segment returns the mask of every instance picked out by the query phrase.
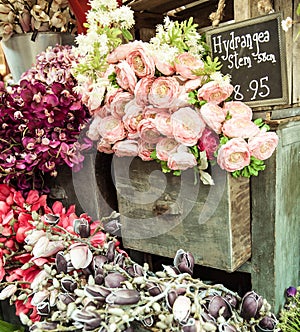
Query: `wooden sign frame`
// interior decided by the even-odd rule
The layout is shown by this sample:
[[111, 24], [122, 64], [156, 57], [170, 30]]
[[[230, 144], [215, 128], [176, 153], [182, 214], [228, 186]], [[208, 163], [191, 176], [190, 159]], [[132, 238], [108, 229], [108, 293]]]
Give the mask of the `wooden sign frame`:
[[213, 58], [218, 57], [222, 64], [221, 73], [231, 75], [231, 82], [234, 86], [233, 99], [242, 101], [252, 107], [257, 106], [266, 106], [288, 104], [288, 98], [287, 69], [286, 61], [285, 40], [281, 25], [282, 17], [282, 13], [275, 13], [231, 24], [218, 28], [214, 28], [206, 32], [207, 40], [211, 50]]

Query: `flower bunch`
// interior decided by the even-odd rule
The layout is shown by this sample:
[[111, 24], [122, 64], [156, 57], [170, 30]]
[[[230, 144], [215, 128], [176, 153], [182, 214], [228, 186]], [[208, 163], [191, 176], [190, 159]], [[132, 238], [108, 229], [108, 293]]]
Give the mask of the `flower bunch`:
[[76, 33], [76, 21], [74, 16], [69, 7], [68, 0], [57, 1], [35, 0], [0, 0], [0, 36], [4, 41], [9, 39], [13, 34], [43, 31], [65, 32]]
[[300, 330], [300, 287], [295, 287], [291, 286], [287, 288], [286, 293], [286, 303], [284, 307], [280, 312], [279, 318], [279, 322], [278, 326], [281, 330], [283, 332], [295, 332]]
[[43, 190], [44, 174], [57, 175], [58, 167], [65, 164], [79, 170], [84, 159], [82, 151], [90, 147], [90, 141], [86, 138], [79, 143], [78, 139], [88, 120], [88, 112], [81, 100], [81, 96], [74, 92], [76, 81], [71, 72], [71, 68], [77, 57], [73, 54], [71, 46], [58, 46], [50, 48], [38, 55], [36, 65], [24, 73], [19, 83], [15, 85], [6, 87], [3, 83], [0, 88], [0, 150], [0, 182], [13, 184], [20, 190], [28, 191], [33, 188]]
[[[149, 42], [135, 41], [116, 46], [115, 39], [109, 44], [110, 38], [102, 29], [93, 28], [107, 24], [106, 20], [94, 15], [93, 0], [89, 18], [98, 19], [97, 24], [91, 23], [86, 35], [77, 39], [80, 51], [87, 50], [87, 60], [83, 57], [74, 72], [79, 82], [77, 89], [83, 94], [83, 99], [93, 116], [93, 120], [87, 133], [88, 137], [97, 142], [98, 151], [109, 153], [114, 153], [118, 156], [138, 156], [146, 161], [155, 160], [161, 164], [163, 172], [172, 172], [177, 175], [188, 168], [195, 168], [200, 174], [201, 180], [206, 184], [213, 184], [213, 180], [207, 170], [208, 166], [217, 162], [220, 167], [236, 176], [246, 176], [257, 175], [259, 170], [265, 169], [264, 160], [270, 157], [277, 145], [279, 139], [275, 133], [267, 132], [268, 128], [261, 120], [252, 122], [252, 111], [245, 103], [229, 100], [233, 90], [229, 76], [223, 76], [220, 72], [220, 65], [217, 59], [213, 61], [208, 55], [207, 46], [197, 31], [197, 26], [192, 19], [179, 23], [166, 18], [163, 25], [158, 25], [156, 35]], [[100, 38], [106, 40], [105, 49], [96, 42]], [[114, 8], [106, 9], [110, 16]]]
[[16, 312], [23, 324], [28, 326], [30, 331], [103, 331], [111, 332], [132, 331], [135, 326], [144, 326], [151, 331], [221, 331], [238, 332], [254, 330], [269, 331], [276, 331], [277, 320], [272, 313], [268, 302], [252, 290], [241, 296], [220, 284], [208, 285], [193, 277], [194, 259], [192, 254], [181, 249], [177, 251], [172, 265], [165, 265], [163, 271], [151, 272], [147, 264], [140, 265], [135, 262], [120, 248], [117, 238], [107, 232], [115, 233], [119, 227], [118, 214], [114, 212], [109, 216], [100, 221], [93, 221], [86, 213], [78, 216], [74, 213], [74, 205], [67, 209], [59, 202], [55, 202], [51, 208], [46, 204], [46, 195], [39, 196], [38, 192], [32, 190], [25, 200], [21, 193], [3, 183], [0, 187], [0, 224], [3, 230], [0, 240], [0, 277], [1, 283], [0, 300], [9, 299], [15, 306]]

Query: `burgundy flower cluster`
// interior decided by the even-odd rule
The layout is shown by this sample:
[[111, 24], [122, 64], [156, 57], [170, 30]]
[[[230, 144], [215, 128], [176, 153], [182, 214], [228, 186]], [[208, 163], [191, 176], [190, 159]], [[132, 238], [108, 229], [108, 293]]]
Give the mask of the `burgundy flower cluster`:
[[76, 170], [80, 169], [84, 158], [82, 151], [91, 147], [90, 140], [86, 138], [79, 143], [80, 134], [88, 122], [88, 114], [85, 106], [81, 100], [81, 96], [74, 91], [77, 82], [71, 73], [71, 67], [78, 59], [72, 50], [71, 46], [58, 46], [50, 48], [38, 55], [34, 66], [23, 74], [18, 84], [6, 87], [1, 83], [0, 88], [0, 182], [11, 184], [19, 189], [27, 192], [32, 188], [43, 190], [44, 173], [48, 173], [52, 176], [57, 176], [58, 167], [65, 164]]

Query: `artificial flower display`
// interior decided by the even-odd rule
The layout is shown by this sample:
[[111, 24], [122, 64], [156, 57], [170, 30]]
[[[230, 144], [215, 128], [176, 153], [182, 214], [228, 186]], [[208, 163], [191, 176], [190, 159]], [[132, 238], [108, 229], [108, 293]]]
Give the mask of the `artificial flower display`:
[[286, 289], [286, 302], [279, 315], [279, 322], [278, 326], [282, 332], [293, 332], [300, 331], [300, 286], [297, 287], [291, 286]]
[[[264, 161], [272, 155], [278, 143], [278, 138], [275, 132], [268, 132], [269, 128], [260, 120], [253, 121], [252, 109], [242, 102], [231, 100], [233, 89], [229, 76], [223, 76], [220, 71], [220, 65], [216, 58], [213, 62], [208, 53], [208, 49], [192, 20], [179, 23], [166, 18], [163, 25], [159, 25], [155, 36], [149, 42], [131, 41], [129, 30], [133, 25], [133, 14], [127, 6], [119, 6], [115, 0], [105, 1], [90, 1], [91, 9], [87, 14], [87, 33], [77, 37], [78, 51], [83, 56], [74, 69], [78, 83], [77, 90], [83, 95], [83, 99], [93, 117], [87, 136], [97, 142], [98, 151], [109, 153], [113, 153], [117, 156], [139, 156], [143, 161], [156, 160], [161, 164], [163, 172], [172, 172], [176, 175], [189, 168], [195, 168], [200, 174], [201, 180], [206, 184], [213, 184], [213, 180], [207, 171], [209, 166], [217, 163], [221, 168], [235, 176], [251, 177], [265, 168]], [[127, 43], [122, 43], [121, 32]]]
[[0, 183], [9, 183], [25, 193], [34, 188], [42, 191], [47, 189], [44, 185], [44, 175], [56, 176], [60, 165], [67, 165], [75, 170], [81, 168], [84, 158], [82, 151], [91, 147], [90, 140], [86, 138], [79, 142], [79, 136], [88, 121], [88, 111], [83, 103], [80, 95], [73, 91], [77, 83], [71, 72], [71, 67], [77, 59], [70, 46], [58, 46], [50, 48], [38, 55], [34, 66], [22, 75], [20, 82], [12, 86], [5, 86], [3, 82], [0, 86]]
[[55, 1], [37, 0], [0, 0], [0, 37], [5, 41], [9, 39], [14, 34], [27, 33], [32, 32], [37, 33], [40, 31], [69, 32], [74, 34], [76, 31], [76, 22], [75, 17], [69, 7], [68, 0]]
[[152, 272], [146, 263], [142, 266], [133, 261], [120, 247], [118, 239], [107, 232], [115, 233], [119, 228], [118, 214], [115, 212], [100, 221], [94, 221], [86, 214], [76, 215], [74, 206], [67, 208], [60, 202], [55, 202], [50, 208], [47, 204], [47, 197], [32, 189], [27, 196], [4, 184], [0, 184], [0, 226], [2, 230], [0, 240], [0, 300], [9, 299], [22, 323], [29, 328], [30, 332], [86, 331], [109, 332], [134, 331], [142, 327], [150, 331], [176, 331], [180, 332], [201, 331], [222, 331], [233, 332], [256, 331], [276, 331], [276, 320], [267, 301], [253, 290], [241, 295], [230, 290], [221, 284], [208, 285], [198, 279], [193, 278], [194, 259], [192, 254], [180, 248], [177, 252], [172, 265], [166, 265], [162, 271]]

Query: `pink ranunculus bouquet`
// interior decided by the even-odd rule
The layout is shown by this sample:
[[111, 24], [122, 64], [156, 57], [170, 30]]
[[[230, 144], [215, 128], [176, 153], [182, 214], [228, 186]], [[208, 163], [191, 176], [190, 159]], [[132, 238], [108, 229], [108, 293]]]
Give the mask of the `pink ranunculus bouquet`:
[[[75, 66], [75, 74], [78, 80], [78, 89], [88, 105], [98, 105], [97, 109], [90, 107], [90, 112], [93, 117], [87, 134], [89, 138], [97, 142], [98, 151], [109, 153], [114, 153], [118, 156], [137, 156], [146, 161], [155, 160], [161, 164], [163, 172], [172, 172], [177, 175], [187, 168], [196, 168], [200, 173], [200, 177], [205, 184], [213, 184], [213, 180], [202, 166], [217, 163], [220, 167], [236, 176], [246, 176], [257, 175], [265, 166], [263, 160], [271, 156], [278, 143], [278, 136], [274, 133], [267, 133], [268, 127], [260, 120], [252, 121], [252, 109], [242, 102], [230, 100], [233, 89], [229, 77], [221, 75], [219, 62], [210, 58], [205, 44], [196, 29], [197, 25], [191, 20], [179, 23], [166, 18], [163, 25], [159, 25], [155, 36], [148, 42], [136, 41], [130, 42], [128, 30], [124, 36], [128, 39], [126, 44], [121, 43], [120, 33], [132, 23], [127, 6], [114, 6], [112, 0], [110, 7], [104, 11], [97, 1], [91, 1], [91, 6], [94, 12], [99, 12], [99, 15], [87, 15], [88, 25], [87, 35], [77, 38], [79, 54], [83, 55], [81, 62]], [[112, 18], [114, 13], [121, 10], [127, 11], [127, 27], [123, 27], [123, 21], [116, 22]], [[99, 45], [93, 41], [96, 34], [107, 43], [100, 48], [101, 58], [93, 56], [99, 51]], [[109, 34], [105, 26], [115, 30]]]

